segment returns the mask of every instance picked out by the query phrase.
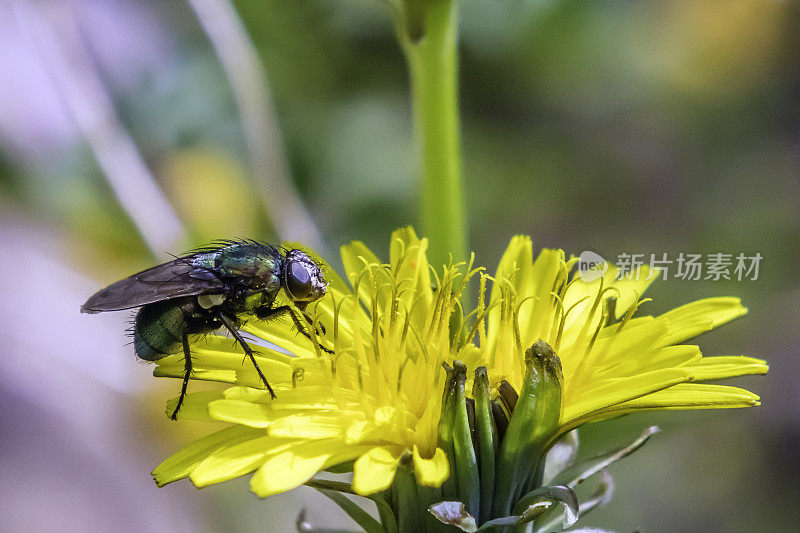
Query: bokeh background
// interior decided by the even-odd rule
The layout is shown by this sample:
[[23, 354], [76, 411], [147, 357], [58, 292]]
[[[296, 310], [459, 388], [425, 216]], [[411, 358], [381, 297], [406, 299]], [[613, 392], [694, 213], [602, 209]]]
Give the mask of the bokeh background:
[[[314, 525], [354, 527], [339, 510], [308, 488], [259, 502], [242, 479], [198, 491], [185, 481], [157, 490], [148, 473], [162, 458], [213, 427], [200, 423], [170, 423], [163, 414], [164, 401], [178, 392], [178, 382], [152, 379], [150, 367], [137, 363], [124, 335], [128, 313], [81, 316], [77, 308], [96, 289], [184, 249], [221, 237], [294, 238], [323, 249], [336, 267], [337, 246], [354, 238], [385, 252], [391, 229], [415, 222], [416, 187], [407, 76], [385, 4], [371, 0], [190, 0], [6, 0], [0, 3], [0, 470], [0, 513], [3, 531], [290, 531], [302, 506]], [[706, 355], [747, 354], [769, 359], [770, 374], [733, 382], [762, 394], [762, 407], [746, 410], [636, 415], [581, 429], [586, 454], [626, 442], [646, 426], [657, 423], [664, 429], [644, 450], [612, 468], [618, 488], [611, 505], [586, 517], [582, 524], [622, 531], [796, 531], [800, 520], [800, 281], [800, 10], [797, 2], [764, 0], [623, 1], [599, 0], [464, 0], [462, 9], [461, 94], [465, 186], [471, 248], [491, 271], [511, 234], [530, 233], [536, 246], [595, 251], [610, 259], [621, 253], [760, 253], [763, 257], [757, 281], [661, 281], [651, 287], [645, 312], [658, 313], [700, 296], [737, 295], [750, 307], [750, 315], [700, 339]]]

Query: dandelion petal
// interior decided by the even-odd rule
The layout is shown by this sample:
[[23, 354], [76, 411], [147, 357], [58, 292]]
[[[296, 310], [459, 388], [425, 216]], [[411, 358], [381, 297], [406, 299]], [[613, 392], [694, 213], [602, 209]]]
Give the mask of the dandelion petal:
[[372, 449], [357, 459], [354, 464], [354, 472], [352, 485], [354, 490], [360, 494], [370, 494], [387, 489], [393, 481], [403, 449], [397, 446], [379, 446]]
[[419, 484], [423, 486], [439, 487], [449, 477], [450, 473], [449, 463], [446, 454], [441, 448], [437, 448], [432, 458], [426, 460], [420, 456], [418, 448], [415, 446], [413, 452], [413, 460], [416, 477]]

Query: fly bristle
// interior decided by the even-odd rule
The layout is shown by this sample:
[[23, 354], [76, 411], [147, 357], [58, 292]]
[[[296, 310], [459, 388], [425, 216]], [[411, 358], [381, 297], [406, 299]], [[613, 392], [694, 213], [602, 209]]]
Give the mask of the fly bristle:
[[268, 243], [248, 238], [238, 237], [240, 238], [218, 239], [213, 241], [207, 245], [202, 246], [189, 250], [183, 258], [189, 259], [204, 254], [216, 253], [232, 246], [252, 246], [258, 249], [266, 255], [273, 255], [280, 254], [279, 249]]
[[125, 330], [125, 335], [129, 337], [133, 337], [135, 333], [136, 329], [137, 320], [136, 319], [138, 312], [133, 312], [129, 317], [129, 319], [125, 322], [129, 325]]
[[220, 240], [215, 240], [208, 244], [191, 249], [186, 252], [187, 256], [194, 256], [200, 254], [212, 253], [220, 251], [220, 250], [233, 244], [233, 241], [224, 239], [218, 239]]

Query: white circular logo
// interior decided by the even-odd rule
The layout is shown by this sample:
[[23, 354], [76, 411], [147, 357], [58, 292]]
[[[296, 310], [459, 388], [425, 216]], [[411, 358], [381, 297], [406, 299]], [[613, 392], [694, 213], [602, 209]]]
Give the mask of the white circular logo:
[[586, 282], [590, 282], [601, 278], [608, 270], [609, 266], [607, 262], [603, 257], [596, 253], [591, 251], [583, 251], [579, 256], [577, 271], [581, 279]]

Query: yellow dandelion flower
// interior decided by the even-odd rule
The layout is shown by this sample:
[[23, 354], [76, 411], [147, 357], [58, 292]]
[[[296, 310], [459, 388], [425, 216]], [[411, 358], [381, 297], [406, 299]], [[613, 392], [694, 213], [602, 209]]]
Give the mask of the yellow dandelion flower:
[[[331, 283], [326, 295], [313, 310], [324, 334], [319, 335], [319, 345], [288, 329], [285, 323], [252, 322], [243, 329], [290, 352], [290, 356], [268, 347], [261, 348], [258, 363], [272, 383], [278, 398], [272, 400], [250, 365], [242, 364], [243, 354], [225, 338], [212, 336], [192, 349], [196, 359], [192, 378], [235, 383], [239, 385], [226, 390], [189, 394], [178, 417], [223, 421], [237, 424], [201, 440], [165, 461], [153, 473], [160, 486], [187, 475], [199, 488], [253, 471], [252, 490], [262, 497], [300, 486], [321, 470], [353, 461], [353, 489], [363, 495], [386, 489], [393, 480], [401, 458], [410, 453], [419, 485], [438, 486], [449, 476], [449, 461], [438, 444], [438, 426], [446, 374], [441, 363], [464, 357], [475, 348], [470, 344], [456, 351], [449, 339], [449, 322], [467, 278], [462, 268], [447, 268], [439, 280], [434, 277], [426, 259], [427, 240], [419, 240], [410, 227], [393, 233], [389, 265], [383, 264], [361, 242], [342, 247], [342, 256], [352, 289], [332, 273], [326, 275]], [[178, 354], [161, 360], [155, 375], [180, 377], [184, 363]]]
[[[425, 241], [408, 228], [393, 233], [388, 264], [384, 264], [360, 242], [342, 247], [342, 257], [350, 288], [331, 271], [329, 292], [311, 307], [318, 335], [303, 337], [280, 322], [249, 322], [243, 329], [272, 344], [261, 348], [258, 363], [273, 385], [278, 398], [272, 399], [253, 368], [229, 338], [210, 336], [192, 348], [195, 358], [192, 378], [235, 384], [226, 390], [189, 393], [178, 417], [226, 422], [234, 424], [198, 441], [164, 461], [153, 473], [159, 486], [187, 476], [199, 487], [251, 473], [251, 489], [262, 497], [298, 487], [323, 470], [353, 471], [352, 483], [335, 487], [366, 496], [391, 488], [393, 497], [381, 500], [391, 514], [412, 531], [432, 517], [468, 528], [497, 519], [507, 525], [528, 522], [557, 503], [571, 508], [570, 523], [577, 519], [577, 504], [568, 470], [562, 487], [542, 487], [545, 454], [557, 437], [582, 424], [639, 410], [741, 407], [759, 405], [758, 395], [742, 389], [702, 382], [768, 371], [764, 360], [742, 356], [703, 357], [698, 347], [685, 341], [747, 312], [737, 298], [707, 298], [657, 316], [634, 316], [643, 302], [640, 297], [654, 276], [644, 268], [635, 279], [619, 279], [613, 267], [593, 282], [573, 273], [576, 259], [567, 260], [562, 250], [543, 250], [534, 261], [530, 238], [513, 237], [493, 278], [464, 263], [437, 271], [428, 265]], [[459, 299], [470, 278], [479, 273], [479, 306], [465, 317]], [[158, 360], [157, 376], [182, 377], [184, 365], [180, 354]], [[591, 473], [641, 447], [654, 429], [628, 447], [593, 463]], [[420, 509], [431, 509], [431, 516], [419, 516]], [[166, 408], [171, 414], [175, 399]]]
[[700, 382], [768, 372], [765, 360], [743, 356], [704, 357], [698, 346], [684, 343], [693, 337], [747, 313], [737, 297], [720, 297], [701, 299], [657, 316], [633, 316], [640, 306], [642, 293], [658, 275], [645, 267], [619, 280], [617, 268], [611, 267], [595, 280], [587, 281], [571, 272], [577, 259], [566, 260], [562, 250], [543, 250], [534, 262], [530, 237], [517, 236], [512, 239], [499, 264], [486, 313], [486, 331], [481, 330], [482, 364], [486, 365], [493, 385], [504, 379], [519, 391], [525, 374], [524, 351], [540, 338], [548, 343], [560, 359], [563, 375], [562, 407], [559, 434], [583, 424], [635, 411], [658, 409], [695, 409], [759, 406], [759, 397], [744, 389]]

